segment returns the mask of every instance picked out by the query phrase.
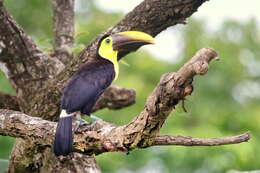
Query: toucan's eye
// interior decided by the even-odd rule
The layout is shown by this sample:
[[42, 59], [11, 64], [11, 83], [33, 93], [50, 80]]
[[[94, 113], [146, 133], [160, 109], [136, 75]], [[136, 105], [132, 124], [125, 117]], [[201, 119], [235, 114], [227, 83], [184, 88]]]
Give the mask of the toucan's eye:
[[110, 39], [106, 39], [105, 41], [108, 45], [110, 43]]

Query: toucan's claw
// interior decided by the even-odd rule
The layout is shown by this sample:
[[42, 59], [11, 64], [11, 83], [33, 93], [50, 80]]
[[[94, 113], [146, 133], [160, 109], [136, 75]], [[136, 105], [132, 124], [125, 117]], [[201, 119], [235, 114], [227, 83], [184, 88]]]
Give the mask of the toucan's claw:
[[75, 128], [74, 131], [77, 131], [81, 125], [89, 124], [89, 122], [83, 119], [78, 117], [74, 117], [74, 121], [75, 120], [79, 123], [77, 123]]

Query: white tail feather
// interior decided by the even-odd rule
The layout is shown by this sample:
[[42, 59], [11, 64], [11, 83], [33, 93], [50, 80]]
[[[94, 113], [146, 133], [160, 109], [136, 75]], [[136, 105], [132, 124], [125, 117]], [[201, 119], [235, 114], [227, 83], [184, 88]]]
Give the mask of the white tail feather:
[[74, 113], [70, 114], [67, 113], [66, 110], [63, 109], [61, 112], [60, 117], [61, 118], [69, 117], [74, 115]]

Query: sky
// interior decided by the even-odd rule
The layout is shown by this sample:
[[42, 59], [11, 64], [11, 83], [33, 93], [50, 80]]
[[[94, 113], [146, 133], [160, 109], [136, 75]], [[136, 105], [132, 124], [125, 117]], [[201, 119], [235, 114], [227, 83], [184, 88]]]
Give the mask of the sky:
[[[209, 29], [212, 30], [219, 27], [225, 20], [230, 19], [241, 21], [243, 22], [253, 17], [257, 19], [258, 23], [260, 23], [260, 0], [251, 0], [247, 1], [241, 0], [211, 0], [204, 3], [192, 17], [205, 20]], [[182, 38], [179, 33], [178, 27], [174, 27], [171, 31], [167, 30], [160, 33], [156, 38], [156, 44], [143, 47], [150, 52], [157, 58], [168, 61], [174, 62], [178, 62], [178, 55], [180, 53], [176, 50], [180, 50], [181, 47], [180, 43]], [[97, 5], [102, 9], [107, 11], [116, 12], [122, 12], [125, 14], [132, 10], [137, 5], [143, 1], [141, 0], [96, 0]]]

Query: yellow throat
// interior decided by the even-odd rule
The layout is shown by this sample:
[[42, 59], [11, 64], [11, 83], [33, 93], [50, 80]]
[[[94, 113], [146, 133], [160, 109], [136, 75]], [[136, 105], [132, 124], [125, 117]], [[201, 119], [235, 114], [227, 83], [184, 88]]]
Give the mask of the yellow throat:
[[101, 57], [108, 60], [113, 63], [114, 67], [115, 75], [114, 81], [115, 80], [118, 78], [119, 71], [119, 67], [117, 55], [118, 55], [118, 51], [113, 50], [112, 41], [112, 37], [108, 37], [103, 40], [102, 41], [99, 48], [98, 52]]

